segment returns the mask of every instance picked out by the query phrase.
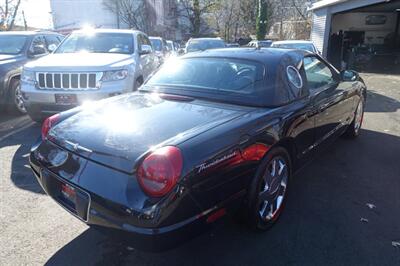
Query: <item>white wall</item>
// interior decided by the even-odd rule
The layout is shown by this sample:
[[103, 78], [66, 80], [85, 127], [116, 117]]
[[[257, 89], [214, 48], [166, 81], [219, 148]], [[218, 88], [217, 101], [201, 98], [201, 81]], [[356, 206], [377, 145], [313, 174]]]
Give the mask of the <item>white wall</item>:
[[117, 28], [117, 20], [116, 16], [105, 8], [103, 4], [103, 0], [51, 0], [51, 7], [53, 18], [53, 22], [55, 30], [64, 29], [79, 28], [83, 26], [88, 24], [93, 26], [105, 28]]
[[320, 8], [322, 9], [315, 10], [313, 13], [312, 23], [311, 30], [311, 39], [318, 50], [322, 52], [323, 56], [327, 56], [327, 50], [329, 35], [329, 27], [331, 20], [331, 13], [330, 15], [327, 8]]
[[[346, 31], [352, 30], [353, 31], [365, 31], [365, 43], [376, 44], [383, 44], [383, 38], [388, 34], [395, 31], [396, 15], [395, 13], [346, 13], [344, 14], [337, 14], [333, 16], [332, 23], [332, 32], [337, 32], [341, 30]], [[365, 20], [368, 15], [386, 15], [387, 19], [386, 23], [382, 25], [366, 25]]]

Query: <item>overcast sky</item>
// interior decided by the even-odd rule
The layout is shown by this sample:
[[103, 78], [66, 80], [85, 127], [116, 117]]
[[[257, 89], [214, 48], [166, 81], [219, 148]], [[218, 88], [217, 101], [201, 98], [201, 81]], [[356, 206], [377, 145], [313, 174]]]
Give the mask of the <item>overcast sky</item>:
[[50, 6], [50, 0], [22, 0], [21, 5], [19, 9], [17, 23], [19, 25], [23, 25], [22, 16], [22, 10], [24, 11], [28, 26], [32, 27], [41, 28], [52, 28], [52, 21], [50, 11], [51, 11]]

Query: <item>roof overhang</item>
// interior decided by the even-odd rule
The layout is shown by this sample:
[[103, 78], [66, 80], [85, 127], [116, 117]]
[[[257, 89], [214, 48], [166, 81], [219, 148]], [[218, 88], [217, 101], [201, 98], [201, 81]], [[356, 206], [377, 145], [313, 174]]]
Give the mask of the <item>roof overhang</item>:
[[340, 3], [350, 1], [348, 0], [320, 0], [322, 1], [315, 2], [309, 9], [309, 11], [311, 11], [326, 7]]

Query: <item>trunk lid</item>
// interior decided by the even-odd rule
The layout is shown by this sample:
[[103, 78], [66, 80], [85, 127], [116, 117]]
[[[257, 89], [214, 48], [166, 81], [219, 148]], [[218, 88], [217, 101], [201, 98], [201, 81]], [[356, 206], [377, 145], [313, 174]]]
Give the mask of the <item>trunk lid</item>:
[[96, 106], [84, 107], [81, 112], [63, 121], [52, 128], [49, 133], [52, 140], [62, 146], [89, 159], [107, 166], [129, 173], [133, 173], [136, 160], [143, 154], [157, 145], [176, 145], [194, 136], [202, 133], [218, 125], [222, 124], [248, 112], [250, 108], [241, 108], [237, 106], [196, 100], [191, 101], [167, 100], [153, 94], [145, 93], [134, 93], [117, 97], [94, 103]]

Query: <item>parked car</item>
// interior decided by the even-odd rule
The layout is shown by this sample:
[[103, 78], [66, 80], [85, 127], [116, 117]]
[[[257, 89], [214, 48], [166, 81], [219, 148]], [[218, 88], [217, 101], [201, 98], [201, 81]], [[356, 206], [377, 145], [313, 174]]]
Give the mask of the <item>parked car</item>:
[[146, 34], [139, 31], [125, 30], [92, 29], [75, 31], [63, 41], [53, 54], [30, 63], [26, 64], [23, 70], [21, 89], [25, 106], [30, 117], [35, 121], [41, 121], [47, 116], [79, 105], [86, 101], [101, 99], [136, 90], [143, 82], [158, 66], [151, 44]]
[[222, 48], [226, 47], [225, 42], [220, 38], [192, 38], [187, 41], [184, 53], [186, 53], [198, 51], [202, 51], [212, 49]]
[[320, 54], [320, 53], [313, 43], [314, 42], [309, 41], [299, 40], [287, 40], [285, 41], [277, 41], [272, 43], [271, 47], [276, 48], [298, 49], [305, 50], [313, 53], [317, 53]]
[[170, 247], [206, 227], [229, 212], [241, 210], [251, 227], [264, 231], [276, 222], [285, 204], [292, 177], [301, 166], [334, 139], [343, 134], [354, 138], [360, 134], [366, 96], [366, 86], [356, 72], [350, 71], [339, 72], [318, 55], [299, 50], [235, 48], [228, 48], [188, 54], [168, 61], [136, 92], [97, 102], [91, 106], [78, 108], [52, 116], [43, 123], [41, 140], [33, 146], [30, 156], [30, 165], [44, 191], [73, 215], [92, 226], [130, 237], [142, 249], [154, 249]]
[[161, 64], [162, 64], [170, 54], [170, 50], [169, 50], [167, 42], [163, 38], [159, 37], [151, 37], [149, 38], [151, 42], [151, 43], [157, 57], [158, 57], [160, 65]]
[[12, 112], [24, 114], [26, 111], [22, 98], [20, 87], [20, 82], [22, 66], [29, 61], [31, 61], [48, 54], [55, 49], [64, 37], [62, 35], [52, 32], [40, 32], [21, 31], [17, 32], [1, 32], [0, 37], [0, 110], [7, 109]]
[[250, 41], [247, 45], [247, 46], [252, 47], [256, 47], [267, 48], [271, 46], [273, 42], [270, 40], [252, 40], [254, 41]]
[[176, 42], [175, 44], [175, 42], [171, 40], [167, 40], [166, 43], [167, 41], [167, 45], [170, 52], [170, 55], [176, 56], [178, 52], [179, 47], [178, 46]]

